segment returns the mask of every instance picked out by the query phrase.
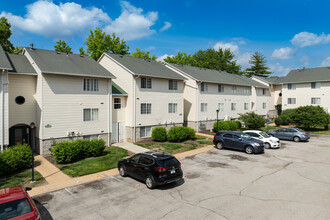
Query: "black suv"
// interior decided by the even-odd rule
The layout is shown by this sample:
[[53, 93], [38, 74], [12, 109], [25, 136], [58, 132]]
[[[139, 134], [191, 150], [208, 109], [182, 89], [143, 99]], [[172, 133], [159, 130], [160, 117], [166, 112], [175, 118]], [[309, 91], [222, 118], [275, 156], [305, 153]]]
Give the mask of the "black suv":
[[145, 182], [147, 187], [151, 189], [156, 187], [156, 185], [161, 185], [171, 183], [179, 180], [183, 178], [183, 173], [181, 169], [181, 163], [173, 156], [167, 153], [153, 150], [137, 154], [130, 157], [121, 159], [118, 163], [118, 167], [120, 175], [124, 177], [128, 175], [132, 177]]

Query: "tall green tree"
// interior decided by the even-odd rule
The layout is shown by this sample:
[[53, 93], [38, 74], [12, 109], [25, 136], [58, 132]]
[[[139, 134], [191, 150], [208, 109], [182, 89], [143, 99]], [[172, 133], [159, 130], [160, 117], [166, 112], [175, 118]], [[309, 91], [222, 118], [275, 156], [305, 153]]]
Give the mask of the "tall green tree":
[[80, 47], [79, 50], [80, 55], [86, 55], [88, 54], [84, 51], [83, 47]]
[[23, 50], [23, 47], [16, 46], [14, 49], [13, 51], [12, 49], [12, 53], [15, 54], [22, 54]]
[[73, 54], [72, 53], [72, 48], [67, 45], [65, 41], [60, 40], [55, 43], [57, 43], [54, 47], [55, 51], [69, 53]]
[[87, 45], [87, 54], [89, 54], [93, 59], [98, 60], [101, 55], [105, 52], [111, 52], [113, 53], [125, 55], [129, 53], [129, 47], [123, 39], [121, 39], [114, 34], [116, 33], [112, 33], [112, 35], [107, 34], [103, 32], [98, 26], [94, 31], [90, 30], [90, 34], [86, 40], [85, 45]]
[[156, 60], [157, 58], [157, 56], [155, 55], [150, 56], [150, 52], [148, 51], [143, 51], [138, 48], [136, 48], [135, 51], [130, 53], [131, 58], [132, 57], [143, 58], [150, 60]]
[[5, 17], [1, 17], [0, 20], [0, 44], [4, 50], [4, 51], [8, 52], [12, 52], [14, 50], [14, 46], [13, 45], [9, 40], [12, 34], [11, 29], [11, 25]]
[[184, 65], [188, 65], [197, 66], [197, 64], [195, 64], [195, 60], [193, 56], [189, 54], [189, 55], [186, 53], [177, 52], [179, 53], [175, 56], [169, 56], [163, 60], [168, 63], [172, 63]]
[[245, 71], [246, 76], [250, 77], [254, 75], [257, 76], [267, 76], [272, 73], [271, 71], [270, 73], [269, 68], [266, 64], [266, 61], [264, 56], [260, 53], [259, 52], [255, 52], [251, 57], [249, 62], [251, 65], [251, 67], [246, 69]]

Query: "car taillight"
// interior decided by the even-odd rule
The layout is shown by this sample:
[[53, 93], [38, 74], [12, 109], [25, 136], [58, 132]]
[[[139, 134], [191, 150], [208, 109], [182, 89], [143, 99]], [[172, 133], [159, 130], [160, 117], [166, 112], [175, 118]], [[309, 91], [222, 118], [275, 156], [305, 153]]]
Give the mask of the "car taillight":
[[302, 133], [302, 135], [307, 135], [307, 133]]
[[213, 140], [217, 139], [216, 138], [216, 137], [215, 135]]
[[180, 161], [178, 165], [181, 166], [181, 165]]
[[165, 171], [166, 171], [166, 168], [162, 167], [157, 167], [156, 166], [155, 171], [160, 171], [158, 172]]

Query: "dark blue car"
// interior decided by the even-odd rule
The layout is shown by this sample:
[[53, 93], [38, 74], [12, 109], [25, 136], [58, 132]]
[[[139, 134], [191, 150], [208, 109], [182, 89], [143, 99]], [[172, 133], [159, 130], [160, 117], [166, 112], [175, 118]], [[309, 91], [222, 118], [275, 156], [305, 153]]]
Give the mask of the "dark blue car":
[[219, 131], [214, 137], [214, 138], [213, 142], [218, 149], [227, 148], [228, 148], [245, 151], [247, 154], [258, 153], [263, 153], [264, 151], [264, 144], [262, 141], [254, 139], [249, 135], [245, 133], [240, 132], [226, 131]]

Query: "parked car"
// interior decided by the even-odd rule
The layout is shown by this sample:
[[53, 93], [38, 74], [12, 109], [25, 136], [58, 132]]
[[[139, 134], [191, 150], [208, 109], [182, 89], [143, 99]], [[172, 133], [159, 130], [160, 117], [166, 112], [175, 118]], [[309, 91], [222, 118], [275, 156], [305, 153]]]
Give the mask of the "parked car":
[[167, 153], [159, 151], [154, 150], [141, 153], [137, 154], [130, 157], [121, 159], [118, 163], [118, 167], [120, 175], [124, 177], [128, 175], [144, 182], [149, 189], [153, 189], [158, 185], [162, 185], [174, 182], [182, 179], [183, 175], [181, 168], [181, 163], [173, 156]]
[[[40, 220], [40, 215], [37, 209], [35, 204], [26, 192], [24, 188], [20, 186], [15, 186], [17, 187], [12, 187], [0, 189], [0, 219], [3, 220], [11, 219], [14, 220], [22, 219], [27, 220]], [[30, 190], [32, 188], [26, 188], [26, 190]]]
[[262, 131], [256, 130], [247, 130], [242, 132], [249, 134], [252, 138], [257, 139], [263, 141], [264, 145], [266, 149], [273, 148], [279, 148], [280, 146], [280, 140], [278, 138], [274, 137], [273, 137]]
[[292, 140], [296, 142], [303, 141], [308, 141], [309, 137], [310, 139], [310, 134], [307, 132], [301, 129], [297, 128], [281, 128], [273, 131], [269, 131], [268, 134], [272, 136], [276, 137], [280, 139], [287, 140]]
[[218, 149], [227, 148], [235, 149], [244, 151], [248, 154], [257, 153], [263, 153], [264, 151], [264, 145], [263, 141], [255, 139], [254, 139], [249, 135], [245, 133], [241, 132], [223, 131], [219, 131], [214, 137], [214, 138], [213, 142]]

